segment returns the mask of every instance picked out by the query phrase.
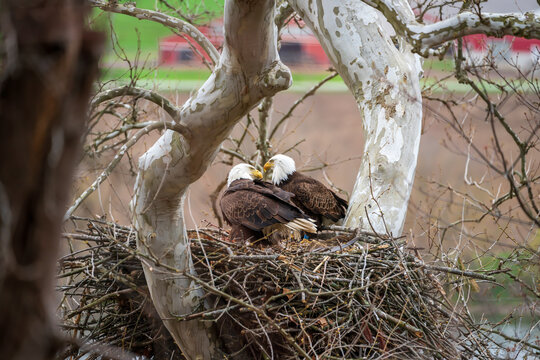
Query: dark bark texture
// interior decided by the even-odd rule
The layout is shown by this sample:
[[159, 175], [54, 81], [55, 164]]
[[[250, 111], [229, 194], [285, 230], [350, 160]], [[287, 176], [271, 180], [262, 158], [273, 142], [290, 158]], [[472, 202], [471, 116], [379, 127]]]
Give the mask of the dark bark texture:
[[58, 349], [60, 337], [55, 327], [54, 312], [54, 282], [60, 229], [72, 182], [72, 177], [81, 146], [80, 140], [85, 123], [87, 105], [97, 70], [97, 64], [104, 39], [100, 34], [85, 30], [85, 14], [87, 10], [84, 1], [56, 0], [6, 0], [1, 3], [1, 18], [3, 42], [2, 76], [0, 80], [0, 153], [2, 157], [0, 171], [0, 348], [4, 359], [50, 359]]

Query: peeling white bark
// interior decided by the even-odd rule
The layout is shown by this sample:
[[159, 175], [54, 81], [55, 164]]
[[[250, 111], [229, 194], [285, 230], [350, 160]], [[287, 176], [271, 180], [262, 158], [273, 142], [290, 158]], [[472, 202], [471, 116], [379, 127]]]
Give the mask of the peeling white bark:
[[[363, 117], [365, 141], [364, 156], [350, 200], [350, 205], [343, 225], [350, 227], [359, 227], [364, 230], [400, 235], [405, 218], [408, 201], [412, 188], [419, 147], [422, 113], [421, 94], [419, 81], [421, 74], [421, 63], [418, 57], [411, 52], [411, 47], [402, 41], [399, 51], [381, 26], [384, 19], [381, 13], [360, 1], [348, 0], [291, 0], [290, 4], [313, 31], [337, 70], [355, 97]], [[393, 1], [409, 19], [414, 19], [412, 11], [406, 1]]]
[[[232, 0], [226, 2], [224, 19], [225, 33], [224, 49], [215, 70], [207, 81], [181, 108], [180, 123], [189, 129], [189, 135], [184, 136], [169, 129], [140, 159], [139, 168], [132, 205], [135, 225], [139, 234], [138, 249], [146, 255], [157, 258], [160, 264], [176, 268], [183, 272], [193, 272], [183, 213], [183, 197], [188, 186], [202, 175], [213, 159], [221, 143], [229, 134], [236, 122], [264, 98], [289, 87], [291, 83], [290, 71], [279, 60], [276, 45], [277, 36], [273, 22], [275, 5], [273, 0]], [[207, 324], [197, 320], [180, 322], [173, 319], [175, 315], [184, 315], [194, 311], [203, 293], [192, 281], [180, 275], [174, 276], [158, 265], [147, 262], [144, 267], [152, 299], [165, 324], [188, 359], [210, 359], [219, 357], [219, 349], [222, 345]]]

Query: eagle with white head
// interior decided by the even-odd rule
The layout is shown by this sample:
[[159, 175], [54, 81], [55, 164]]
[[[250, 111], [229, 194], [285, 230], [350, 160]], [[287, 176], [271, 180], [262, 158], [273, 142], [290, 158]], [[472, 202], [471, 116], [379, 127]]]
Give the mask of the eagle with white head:
[[234, 241], [245, 241], [254, 242], [260, 239], [267, 239], [274, 242], [285, 234], [304, 232], [316, 233], [317, 229], [313, 221], [290, 200], [294, 195], [270, 183], [262, 181], [262, 173], [249, 164], [242, 163], [235, 166], [231, 169], [228, 176], [227, 187], [220, 201], [222, 213], [226, 222], [231, 225], [230, 239]]
[[295, 195], [291, 201], [300, 208], [311, 218], [316, 220], [318, 227], [325, 221], [336, 222], [344, 217], [348, 206], [348, 202], [339, 196], [316, 179], [297, 172], [294, 160], [290, 157], [282, 154], [277, 154], [271, 158], [264, 166], [264, 172], [272, 170], [272, 181], [274, 185], [278, 186], [282, 189]]

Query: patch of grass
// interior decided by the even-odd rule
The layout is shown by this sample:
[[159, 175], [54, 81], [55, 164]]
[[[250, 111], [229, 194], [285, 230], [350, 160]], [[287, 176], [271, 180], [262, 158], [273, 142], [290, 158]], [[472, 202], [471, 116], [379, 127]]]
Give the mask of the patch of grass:
[[[186, 91], [188, 92], [197, 88], [209, 77], [210, 71], [205, 68], [180, 68], [158, 67], [151, 69], [142, 69], [138, 77], [141, 81], [140, 86], [146, 86], [157, 87], [164, 90], [174, 89], [180, 91]], [[463, 94], [472, 90], [468, 85], [459, 83], [453, 78], [440, 82], [433, 78], [427, 77], [420, 80], [425, 93], [438, 94], [452, 92]], [[293, 77], [293, 87], [289, 90], [296, 91], [307, 91], [318, 82], [325, 78], [329, 73], [321, 69], [320, 71], [305, 71], [292, 69]], [[103, 69], [102, 80], [106, 81], [113, 80], [117, 80], [121, 82], [126, 82], [130, 77], [129, 69], [112, 67], [108, 69]], [[347, 92], [348, 90], [341, 77], [336, 77], [323, 86], [320, 91], [327, 92]], [[495, 85], [486, 85], [486, 89], [491, 93], [499, 93], [500, 91]], [[526, 92], [531, 90], [524, 84], [523, 91]]]
[[432, 70], [439, 71], [444, 71], [449, 72], [454, 70], [454, 60], [450, 58], [443, 58], [443, 60], [440, 60], [436, 58], [429, 58], [424, 61], [423, 65], [423, 69], [426, 71]]
[[[175, 69], [159, 68], [154, 69], [142, 69], [140, 79], [147, 80], [155, 79], [162, 80], [176, 80], [180, 81], [185, 80], [206, 80], [209, 76], [211, 72], [207, 69], [183, 69], [179, 70]], [[103, 71], [103, 80], [125, 80], [129, 78], [130, 74], [129, 69], [121, 68], [111, 68]]]
[[[159, 67], [151, 70], [142, 70], [141, 73], [140, 79], [145, 80], [166, 80], [189, 81], [198, 80], [205, 81], [210, 75], [210, 71], [205, 68], [175, 68]], [[329, 72], [293, 72], [293, 78], [295, 82], [307, 82], [315, 84], [329, 75]], [[129, 69], [120, 68], [103, 69], [103, 80], [124, 80], [129, 78]], [[340, 77], [336, 77], [328, 82], [335, 83], [342, 83], [343, 81]]]

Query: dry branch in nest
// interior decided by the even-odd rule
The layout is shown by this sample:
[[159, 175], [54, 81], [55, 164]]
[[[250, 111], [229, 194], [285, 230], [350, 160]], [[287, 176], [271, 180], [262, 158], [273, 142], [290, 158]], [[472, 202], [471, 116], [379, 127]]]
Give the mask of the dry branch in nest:
[[[273, 249], [228, 242], [225, 232], [209, 229], [190, 231], [192, 256], [198, 276], [183, 273], [204, 289], [207, 295], [195, 312], [182, 316], [179, 320], [199, 319], [216, 322], [224, 338], [235, 332], [242, 335], [226, 342], [230, 353], [253, 359], [316, 359], [366, 359], [389, 358], [426, 359], [489, 358], [488, 339], [466, 316], [462, 316], [448, 300], [439, 278], [452, 273], [459, 277], [472, 277], [482, 280], [492, 280], [489, 276], [447, 268], [427, 265], [403, 249], [403, 241], [343, 231], [327, 231], [318, 238]], [[61, 259], [61, 277], [65, 284], [59, 288], [65, 296], [61, 306], [64, 327], [70, 334], [84, 339], [118, 346], [136, 353], [159, 358], [181, 358], [155, 314], [145, 284], [138, 253], [135, 249], [135, 231], [98, 220], [88, 220], [87, 229], [66, 235], [73, 246], [82, 241], [84, 246]]]

